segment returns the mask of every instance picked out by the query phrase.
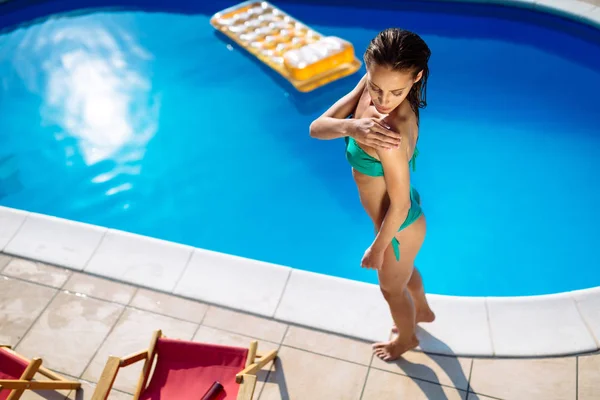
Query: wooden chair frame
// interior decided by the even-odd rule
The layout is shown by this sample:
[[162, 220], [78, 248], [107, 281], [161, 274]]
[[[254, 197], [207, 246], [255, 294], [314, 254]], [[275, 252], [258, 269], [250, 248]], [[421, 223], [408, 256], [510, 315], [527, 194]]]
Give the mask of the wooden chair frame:
[[[15, 356], [23, 360], [29, 364], [18, 380], [0, 380], [0, 390], [13, 390], [6, 400], [19, 400], [26, 390], [78, 390], [81, 386], [81, 382], [70, 381], [59, 375], [41, 366], [42, 362], [42, 358], [35, 358], [29, 360], [15, 351], [8, 345], [0, 345], [0, 347], [4, 348]], [[49, 381], [33, 381], [36, 372], [50, 379]]]
[[[144, 388], [146, 388], [155, 359], [156, 355], [156, 345], [159, 338], [164, 337], [161, 330], [154, 331], [149, 348], [122, 358], [110, 356], [100, 378], [91, 400], [107, 400], [120, 368], [123, 368], [138, 362], [144, 360], [144, 364], [133, 399], [138, 400]], [[246, 362], [246, 367], [236, 375], [236, 382], [241, 385], [236, 400], [252, 400], [257, 380], [257, 372], [269, 362], [273, 360], [277, 357], [277, 350], [273, 350], [265, 355], [261, 355], [257, 354], [258, 341], [253, 341], [250, 343], [248, 356]]]

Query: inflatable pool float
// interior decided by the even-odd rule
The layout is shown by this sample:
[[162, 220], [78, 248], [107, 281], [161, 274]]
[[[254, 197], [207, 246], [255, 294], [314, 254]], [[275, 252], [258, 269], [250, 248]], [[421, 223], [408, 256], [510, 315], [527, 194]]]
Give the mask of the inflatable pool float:
[[303, 24], [268, 2], [247, 1], [220, 11], [212, 16], [210, 22], [213, 27], [223, 33], [257, 58], [287, 79], [300, 92], [308, 92], [341, 78], [353, 74], [360, 68], [362, 63], [355, 55], [353, 44], [334, 36], [325, 36]]

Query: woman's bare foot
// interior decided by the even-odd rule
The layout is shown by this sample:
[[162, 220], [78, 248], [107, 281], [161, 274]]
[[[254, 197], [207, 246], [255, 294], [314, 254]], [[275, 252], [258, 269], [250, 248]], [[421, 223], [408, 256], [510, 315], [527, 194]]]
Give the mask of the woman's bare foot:
[[[429, 323], [434, 321], [436, 317], [434, 313], [431, 309], [428, 308], [425, 312], [418, 312], [416, 315], [416, 323], [420, 323], [422, 322]], [[398, 330], [395, 324], [392, 328], [392, 333], [397, 334]]]
[[418, 346], [419, 342], [415, 335], [408, 341], [401, 341], [397, 339], [387, 342], [375, 343], [373, 346], [373, 350], [374, 354], [384, 361], [393, 361], [399, 358], [403, 354], [408, 351]]

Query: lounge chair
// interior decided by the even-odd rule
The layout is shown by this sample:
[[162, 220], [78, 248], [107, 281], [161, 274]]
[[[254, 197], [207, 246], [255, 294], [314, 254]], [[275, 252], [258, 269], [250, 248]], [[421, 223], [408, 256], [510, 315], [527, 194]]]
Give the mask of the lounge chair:
[[[277, 358], [277, 350], [272, 351], [262, 357], [256, 354], [258, 342], [251, 341], [249, 348], [245, 348], [208, 344], [167, 338], [163, 336], [161, 330], [156, 330], [153, 335], [148, 349], [123, 358], [110, 356], [93, 395], [92, 400], [107, 400], [119, 369], [144, 360], [144, 364], [133, 399], [138, 400], [171, 400], [202, 399], [203, 395], [217, 382], [223, 386], [221, 393], [214, 400], [251, 400], [256, 386], [256, 373], [269, 362]], [[155, 359], [156, 363], [153, 372], [150, 376]]]
[[[0, 345], [0, 400], [19, 400], [26, 390], [77, 390], [81, 386], [80, 382], [72, 381], [67, 380], [61, 376], [41, 366], [43, 359], [37, 358], [30, 360], [12, 350], [10, 346], [6, 345]], [[32, 381], [37, 372], [50, 379], [42, 381]]]

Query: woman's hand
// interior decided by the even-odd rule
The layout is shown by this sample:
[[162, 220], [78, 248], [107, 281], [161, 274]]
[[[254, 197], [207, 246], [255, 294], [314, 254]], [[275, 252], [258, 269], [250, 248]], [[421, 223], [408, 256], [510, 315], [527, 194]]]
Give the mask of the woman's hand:
[[359, 143], [373, 148], [388, 149], [401, 146], [401, 137], [400, 133], [393, 131], [389, 125], [383, 120], [387, 115], [380, 114], [375, 117], [351, 120], [353, 124], [348, 136], [350, 136]]
[[384, 258], [384, 251], [376, 250], [371, 246], [365, 252], [361, 262], [361, 267], [369, 269], [373, 269], [380, 270], [383, 264]]

